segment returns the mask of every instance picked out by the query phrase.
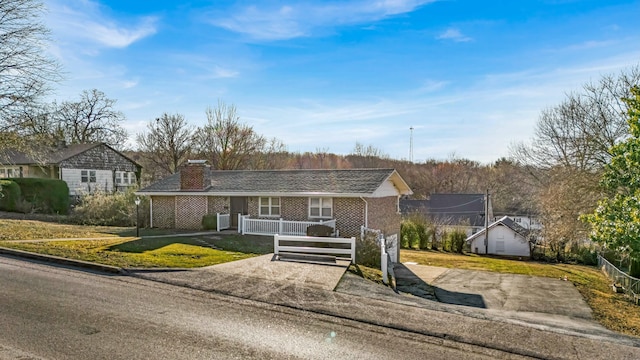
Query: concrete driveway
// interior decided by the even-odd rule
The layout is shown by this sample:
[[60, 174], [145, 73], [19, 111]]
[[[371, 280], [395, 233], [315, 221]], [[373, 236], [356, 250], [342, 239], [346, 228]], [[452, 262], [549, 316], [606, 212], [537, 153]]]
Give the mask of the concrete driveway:
[[307, 261], [303, 258], [285, 258], [281, 260], [275, 259], [274, 253], [245, 259], [201, 268], [189, 269], [151, 269], [129, 270], [128, 272], [135, 276], [152, 280], [182, 285], [209, 291], [215, 289], [223, 293], [243, 294], [243, 296], [276, 293], [285, 288], [297, 289], [310, 288], [333, 291], [336, 287], [349, 266], [349, 261], [343, 260], [327, 261]]
[[429, 287], [435, 298], [445, 306], [458, 305], [456, 310], [471, 315], [548, 328], [589, 333], [602, 333], [607, 331], [593, 319], [592, 311], [572, 283], [559, 279], [521, 275], [507, 274], [485, 271], [464, 270], [427, 266], [406, 263], [396, 266], [396, 273], [399, 291], [411, 292], [417, 288], [419, 298], [428, 299], [423, 288]]
[[350, 262], [346, 260], [335, 259], [320, 261], [321, 258], [314, 257], [313, 260], [303, 257], [283, 257], [276, 259], [273, 254], [269, 254], [256, 257], [211, 266], [200, 269], [199, 271], [206, 272], [208, 271], [253, 278], [280, 283], [290, 283], [302, 286], [316, 288], [326, 290], [333, 291], [349, 266]]
[[551, 278], [498, 273], [485, 271], [477, 271], [454, 269], [449, 269], [434, 280], [432, 284], [435, 288], [436, 297], [442, 302], [453, 304], [508, 311], [544, 313], [560, 315], [586, 319], [592, 319], [592, 312], [574, 285], [570, 282]]
[[[480, 271], [453, 269], [448, 269], [430, 283], [435, 289], [435, 293], [438, 300], [445, 303], [508, 311], [546, 313], [586, 319], [592, 319], [592, 312], [574, 285], [570, 282], [551, 278]], [[410, 269], [416, 265], [409, 265]]]

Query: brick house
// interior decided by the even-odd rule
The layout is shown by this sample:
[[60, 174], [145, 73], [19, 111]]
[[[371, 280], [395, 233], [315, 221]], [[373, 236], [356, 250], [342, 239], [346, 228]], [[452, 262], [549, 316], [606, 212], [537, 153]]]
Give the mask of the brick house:
[[136, 193], [150, 197], [151, 226], [165, 228], [199, 229], [203, 215], [220, 213], [231, 214], [232, 227], [236, 226], [238, 213], [256, 218], [304, 221], [336, 220], [336, 228], [342, 236], [359, 236], [361, 226], [382, 230], [387, 234], [399, 234], [401, 217], [399, 210], [399, 198], [413, 193], [400, 175], [393, 169], [303, 170], [263, 170], [259, 171], [243, 170], [212, 170], [202, 162], [191, 162], [180, 171], [141, 190]]
[[0, 152], [0, 178], [15, 178], [19, 177], [60, 179], [68, 184], [70, 196], [76, 196], [97, 191], [111, 192], [117, 190], [123, 190], [131, 186], [135, 186], [140, 176], [141, 166], [134, 161], [105, 143], [89, 143], [85, 144], [77, 144], [65, 145], [52, 149], [40, 149], [27, 153], [10, 149]]

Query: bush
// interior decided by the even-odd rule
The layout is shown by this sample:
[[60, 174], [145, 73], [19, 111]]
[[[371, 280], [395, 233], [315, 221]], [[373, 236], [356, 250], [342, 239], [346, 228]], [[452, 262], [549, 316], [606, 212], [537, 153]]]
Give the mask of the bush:
[[467, 237], [465, 232], [461, 230], [455, 230], [448, 234], [448, 238], [450, 251], [458, 253], [463, 253], [465, 242]]
[[412, 221], [408, 220], [403, 220], [401, 223], [401, 248], [407, 249], [411, 248], [411, 244], [415, 242], [415, 237], [417, 237], [417, 231], [415, 225]]
[[[135, 189], [132, 188], [124, 192], [109, 193], [99, 192], [83, 195], [80, 199], [79, 205], [74, 208], [72, 215], [73, 221], [80, 224], [91, 225], [116, 226], [136, 226], [136, 220]], [[139, 206], [139, 227], [145, 227], [148, 222], [149, 206], [149, 202], [147, 198], [141, 197], [141, 202]]]
[[364, 238], [356, 237], [356, 263], [365, 266], [379, 269], [381, 265], [381, 251], [380, 246], [377, 241], [377, 234], [373, 233], [367, 233]]
[[217, 230], [217, 215], [215, 214], [207, 214], [209, 215], [204, 215], [202, 218], [202, 228], [205, 230]]
[[36, 212], [63, 214], [67, 214], [69, 209], [69, 190], [66, 182], [61, 180], [53, 179], [29, 178], [15, 178], [10, 181], [15, 182], [20, 188], [23, 199], [30, 205], [31, 211]]
[[20, 202], [21, 196], [20, 186], [16, 183], [10, 180], [0, 180], [0, 210], [12, 212], [18, 211], [18, 206]]
[[424, 249], [428, 249], [430, 245], [430, 235], [428, 231], [424, 222], [418, 222], [415, 224], [418, 238], [419, 239], [417, 248], [424, 250]]

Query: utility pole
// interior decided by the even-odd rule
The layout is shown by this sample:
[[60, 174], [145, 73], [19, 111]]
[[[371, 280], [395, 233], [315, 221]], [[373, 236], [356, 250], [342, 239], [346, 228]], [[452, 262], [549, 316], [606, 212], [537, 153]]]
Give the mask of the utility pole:
[[409, 129], [410, 129], [410, 147], [409, 160], [412, 164], [413, 162], [413, 131], [414, 129], [412, 125]]
[[487, 188], [485, 195], [484, 203], [485, 202], [484, 206], [485, 214], [485, 242], [484, 240], [485, 248], [485, 254], [488, 254], [488, 235], [489, 215], [488, 211], [489, 209], [489, 191]]

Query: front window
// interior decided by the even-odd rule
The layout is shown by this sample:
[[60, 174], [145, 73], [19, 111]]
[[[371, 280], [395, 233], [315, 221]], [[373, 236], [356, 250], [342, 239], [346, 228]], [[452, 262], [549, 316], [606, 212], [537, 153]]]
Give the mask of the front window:
[[309, 198], [309, 218], [332, 218], [332, 198]]
[[280, 216], [281, 212], [280, 211], [280, 198], [276, 197], [260, 197], [259, 216]]

